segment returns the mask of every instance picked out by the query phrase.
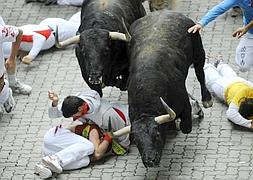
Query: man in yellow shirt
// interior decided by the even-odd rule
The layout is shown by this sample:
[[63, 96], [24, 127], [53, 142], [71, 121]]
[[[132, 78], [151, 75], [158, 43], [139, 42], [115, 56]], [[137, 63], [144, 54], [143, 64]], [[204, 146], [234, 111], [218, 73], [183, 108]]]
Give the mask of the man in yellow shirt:
[[253, 128], [252, 119], [253, 121], [253, 84], [250, 82], [238, 76], [234, 70], [227, 64], [218, 61], [215, 66], [209, 63], [205, 64], [204, 69], [205, 74], [206, 84], [209, 90], [213, 92], [218, 98], [224, 101], [228, 105], [228, 109], [226, 113], [227, 118], [234, 123], [247, 128]]

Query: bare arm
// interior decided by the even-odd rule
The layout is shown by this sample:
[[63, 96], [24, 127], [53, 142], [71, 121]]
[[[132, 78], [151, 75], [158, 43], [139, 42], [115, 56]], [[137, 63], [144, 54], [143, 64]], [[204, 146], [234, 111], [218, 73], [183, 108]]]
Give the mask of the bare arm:
[[246, 26], [238, 28], [238, 29], [233, 32], [232, 36], [235, 37], [240, 38], [241, 37], [248, 32], [249, 29], [253, 27], [253, 20], [251, 20], [250, 23], [249, 22]]
[[18, 52], [22, 37], [23, 33], [24, 32], [20, 29], [19, 28], [19, 33], [17, 37], [16, 36], [16, 41], [12, 43], [12, 46], [10, 56], [7, 60], [6, 63], [6, 68], [8, 72], [8, 74], [14, 74], [16, 69], [16, 59]]
[[95, 160], [99, 160], [103, 157], [107, 150], [109, 145], [111, 144], [108, 141], [104, 140], [103, 139], [102, 143], [99, 137], [99, 134], [97, 130], [97, 129], [93, 128], [95, 129], [92, 129], [89, 135], [89, 140], [94, 144], [95, 150], [94, 155], [93, 155], [95, 159]]
[[241, 116], [242, 115], [238, 112], [239, 110], [239, 108], [232, 102], [231, 102], [228, 109], [226, 113], [228, 119], [234, 123], [241, 126], [249, 128], [252, 128], [252, 120], [245, 119], [245, 118]]

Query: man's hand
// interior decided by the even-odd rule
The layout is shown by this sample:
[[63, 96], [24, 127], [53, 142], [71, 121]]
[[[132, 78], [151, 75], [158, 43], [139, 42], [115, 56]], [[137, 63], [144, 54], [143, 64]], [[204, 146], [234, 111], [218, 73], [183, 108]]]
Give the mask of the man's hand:
[[49, 98], [52, 102], [52, 106], [55, 107], [59, 104], [58, 103], [59, 99], [57, 94], [52, 91], [48, 91], [48, 96]]
[[202, 29], [203, 28], [201, 24], [195, 24], [195, 25], [191, 27], [188, 29], [188, 33], [196, 33], [198, 30], [200, 32]]
[[238, 39], [244, 35], [248, 30], [246, 27], [242, 27], [240, 28], [239, 28], [235, 31], [234, 31], [232, 35], [233, 37], [237, 37]]
[[22, 63], [29, 65], [31, 64], [32, 58], [30, 55], [27, 55], [22, 58]]

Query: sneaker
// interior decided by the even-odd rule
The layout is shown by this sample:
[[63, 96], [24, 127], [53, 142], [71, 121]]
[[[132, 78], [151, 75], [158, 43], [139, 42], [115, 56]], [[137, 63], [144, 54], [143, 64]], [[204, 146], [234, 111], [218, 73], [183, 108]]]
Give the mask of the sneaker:
[[43, 164], [47, 166], [50, 170], [57, 173], [61, 173], [62, 172], [62, 168], [57, 157], [58, 156], [52, 155], [50, 156], [46, 156], [42, 158], [42, 160]]
[[14, 110], [15, 106], [15, 101], [12, 95], [12, 91], [10, 87], [8, 90], [9, 90], [9, 96], [6, 101], [5, 101], [3, 105], [6, 112], [9, 113]]
[[223, 62], [223, 61], [220, 57], [219, 59], [215, 61], [213, 65], [217, 68], [219, 64], [222, 64]]
[[44, 165], [42, 164], [36, 164], [34, 170], [35, 172], [34, 173], [39, 176], [43, 179], [46, 179], [52, 177], [52, 171]]
[[12, 86], [11, 84], [9, 85], [10, 87], [13, 91], [14, 92], [19, 94], [28, 95], [31, 93], [32, 89], [32, 87], [23, 83], [21, 83], [21, 82], [17, 80], [17, 82]]

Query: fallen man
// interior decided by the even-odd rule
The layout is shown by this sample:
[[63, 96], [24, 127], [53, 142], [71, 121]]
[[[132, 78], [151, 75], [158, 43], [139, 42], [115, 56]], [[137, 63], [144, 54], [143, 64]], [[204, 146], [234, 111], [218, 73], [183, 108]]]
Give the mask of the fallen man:
[[42, 164], [35, 164], [35, 173], [44, 179], [48, 178], [52, 176], [52, 172], [60, 173], [64, 170], [70, 170], [77, 169], [88, 166], [90, 162], [94, 162], [101, 159], [106, 156], [111, 155], [123, 155], [127, 153], [129, 147], [124, 147], [113, 138], [113, 134], [104, 131], [95, 124], [93, 123], [81, 123], [80, 125], [72, 126], [65, 128], [59, 126], [52, 128], [45, 134], [43, 144], [43, 152], [46, 156], [42, 158]]
[[[58, 26], [58, 38], [62, 41], [63, 41], [70, 38], [71, 37], [75, 36], [78, 28], [80, 24], [80, 12], [78, 12], [71, 17], [70, 20], [66, 20], [61, 18], [47, 18], [40, 22], [40, 24], [30, 24], [19, 27], [23, 32], [23, 35], [19, 49], [19, 55], [21, 59], [24, 64], [31, 64], [32, 60], [34, 60], [41, 50], [45, 50], [49, 49], [55, 45], [55, 40], [54, 31], [55, 33]], [[11, 49], [11, 43], [7, 42], [3, 44], [4, 56], [4, 57], [8, 57], [10, 55]]]
[[249, 81], [237, 76], [236, 72], [227, 64], [220, 61], [218, 61], [213, 65], [209, 63], [204, 65], [204, 69], [207, 87], [211, 91], [221, 100], [227, 104], [228, 108], [226, 115], [229, 120], [238, 125], [249, 128], [253, 128], [253, 122], [252, 124], [253, 116], [253, 84]]

